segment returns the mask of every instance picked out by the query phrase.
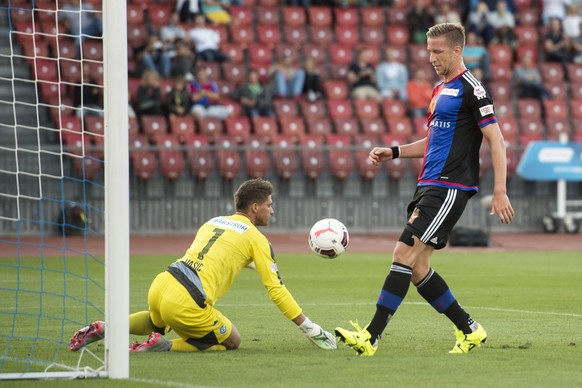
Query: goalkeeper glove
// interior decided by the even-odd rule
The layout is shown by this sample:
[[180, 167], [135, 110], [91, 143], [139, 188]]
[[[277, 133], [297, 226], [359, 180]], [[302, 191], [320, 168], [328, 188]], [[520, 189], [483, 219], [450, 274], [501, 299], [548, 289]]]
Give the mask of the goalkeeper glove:
[[309, 340], [317, 346], [322, 349], [330, 350], [332, 349], [336, 349], [336, 337], [332, 334], [322, 329], [318, 324], [314, 323], [308, 318], [306, 317], [303, 323], [299, 326], [300, 330], [304, 333]]

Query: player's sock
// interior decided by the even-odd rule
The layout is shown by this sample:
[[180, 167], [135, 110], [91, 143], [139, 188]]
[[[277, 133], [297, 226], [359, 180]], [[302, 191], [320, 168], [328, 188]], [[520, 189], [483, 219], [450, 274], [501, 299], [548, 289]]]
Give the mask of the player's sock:
[[425, 278], [415, 285], [419, 293], [434, 309], [448, 317], [454, 323], [457, 328], [467, 335], [475, 329], [477, 325], [459, 304], [446, 283], [442, 277], [431, 268]]
[[[196, 346], [192, 345], [182, 338], [172, 339], [172, 346], [170, 351], [175, 352], [196, 352], [200, 350]], [[225, 346], [221, 345], [214, 345], [204, 350], [205, 352], [210, 351], [222, 351], [226, 350]]]
[[371, 344], [375, 343], [376, 339], [382, 334], [389, 321], [400, 305], [408, 290], [412, 273], [412, 269], [405, 265], [397, 263], [393, 263], [384, 284], [376, 305], [376, 312], [371, 322], [366, 328], [371, 335]]
[[157, 331], [152, 322], [150, 316], [149, 311], [142, 311], [129, 315], [129, 323], [130, 333], [137, 335], [148, 335], [154, 331]]

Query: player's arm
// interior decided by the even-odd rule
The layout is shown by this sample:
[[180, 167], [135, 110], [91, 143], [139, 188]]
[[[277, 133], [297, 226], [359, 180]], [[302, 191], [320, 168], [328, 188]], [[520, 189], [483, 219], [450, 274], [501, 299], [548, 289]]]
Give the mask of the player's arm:
[[427, 139], [426, 137], [415, 142], [397, 146], [398, 147], [377, 147], [373, 148], [368, 157], [373, 164], [377, 167], [382, 162], [395, 159], [395, 156], [394, 152], [397, 152], [399, 158], [419, 158], [424, 156]]
[[505, 142], [497, 122], [484, 126], [481, 130], [490, 147], [491, 157], [494, 174], [494, 183], [492, 205], [490, 215], [497, 214], [502, 222], [508, 224], [511, 222], [515, 214], [507, 195], [506, 185], [507, 167]]

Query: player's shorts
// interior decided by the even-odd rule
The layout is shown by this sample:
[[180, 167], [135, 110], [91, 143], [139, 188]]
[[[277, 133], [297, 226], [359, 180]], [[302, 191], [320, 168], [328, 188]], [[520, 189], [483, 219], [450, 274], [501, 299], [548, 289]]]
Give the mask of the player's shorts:
[[446, 245], [451, 231], [461, 216], [469, 199], [475, 194], [475, 191], [466, 191], [435, 186], [418, 186], [412, 200], [408, 206], [407, 211], [407, 216], [408, 220], [405, 229], [426, 244], [432, 246], [436, 249], [443, 249]]
[[150, 314], [153, 324], [157, 327], [169, 326], [182, 338], [200, 350], [204, 350], [214, 345], [222, 343], [229, 337], [232, 331], [232, 325], [231, 321], [211, 305], [199, 306], [190, 293], [170, 272], [165, 271], [159, 274], [151, 284], [148, 294], [148, 301]]

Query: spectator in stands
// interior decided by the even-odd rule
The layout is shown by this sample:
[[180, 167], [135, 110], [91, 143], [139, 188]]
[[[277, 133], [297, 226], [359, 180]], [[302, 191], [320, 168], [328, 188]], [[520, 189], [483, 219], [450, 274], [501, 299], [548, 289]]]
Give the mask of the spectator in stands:
[[542, 20], [544, 25], [551, 25], [551, 18], [557, 18], [560, 20], [564, 20], [566, 13], [566, 7], [571, 4], [571, 0], [543, 0], [542, 7]]
[[[578, 35], [577, 37], [570, 40], [571, 44], [572, 61], [578, 64], [582, 63], [582, 35]], [[582, 21], [581, 23], [581, 30], [582, 28]]]
[[311, 4], [310, 5], [310, 0], [286, 0], [285, 4], [288, 6], [301, 6], [305, 8], [309, 8]]
[[540, 71], [533, 61], [533, 57], [531, 53], [527, 52], [522, 57], [520, 65], [515, 68], [513, 72], [513, 81], [516, 87], [518, 98], [534, 98], [540, 100], [540, 101], [550, 96], [549, 92], [544, 88]]
[[82, 69], [82, 76], [80, 79], [81, 84], [75, 85], [74, 94], [74, 103], [77, 108], [77, 116], [82, 117], [89, 115], [103, 116], [103, 105], [101, 97], [101, 89], [98, 85], [98, 81], [91, 75], [91, 67], [89, 63], [85, 62]]
[[550, 27], [544, 38], [544, 48], [545, 60], [551, 62], [560, 62], [565, 67], [569, 60], [569, 56], [570, 42], [563, 29], [561, 20], [557, 18], [552, 18], [550, 22]]
[[[476, 68], [482, 68], [485, 79], [488, 79], [490, 74], [490, 59], [488, 51], [481, 43], [480, 39], [475, 32], [469, 32], [466, 36], [466, 44], [463, 53], [463, 59], [466, 67], [472, 71]], [[479, 78], [477, 79], [483, 80], [483, 78]]]
[[351, 97], [357, 99], [380, 99], [380, 94], [376, 87], [376, 75], [374, 67], [370, 60], [371, 55], [369, 50], [363, 48], [358, 55], [356, 61], [350, 65], [347, 75], [347, 81], [351, 91]]
[[304, 67], [305, 79], [303, 87], [303, 93], [310, 101], [314, 101], [318, 99], [323, 98], [325, 95], [319, 69], [317, 67], [315, 58], [310, 56], [304, 59]]
[[141, 79], [141, 83], [137, 91], [136, 98], [134, 104], [134, 110], [138, 116], [147, 115], [163, 115], [161, 94], [159, 74], [152, 70], [144, 71]]
[[275, 94], [277, 97], [288, 98], [298, 98], [301, 96], [305, 79], [305, 73], [297, 64], [294, 57], [291, 54], [285, 53], [281, 60], [270, 69], [270, 76], [274, 86]]
[[72, 35], [78, 37], [77, 42], [78, 43], [83, 40], [85, 36], [99, 37], [102, 36], [102, 20], [100, 12], [93, 12], [94, 10], [93, 6], [85, 1], [81, 5], [79, 0], [63, 0], [64, 4], [58, 11], [58, 19], [63, 23], [65, 28]]
[[224, 120], [232, 113], [232, 108], [229, 106], [224, 106], [219, 104], [220, 96], [220, 89], [217, 84], [217, 83], [209, 79], [209, 70], [205, 67], [199, 67], [196, 72], [196, 79], [190, 83], [190, 90], [192, 101], [191, 113], [198, 120], [207, 116], [214, 117]]
[[199, 0], [178, 0], [176, 4], [176, 11], [179, 14], [181, 23], [189, 23], [193, 21], [196, 16], [200, 13]]
[[183, 41], [189, 39], [188, 35], [184, 28], [180, 25], [180, 18], [178, 12], [171, 12], [170, 16], [167, 24], [161, 28], [160, 33], [160, 38], [163, 44], [173, 47], [175, 46], [175, 42], [179, 40]]
[[428, 106], [432, 97], [433, 86], [427, 79], [426, 70], [422, 67], [417, 67], [413, 72], [413, 76], [411, 80], [407, 82], [408, 106], [409, 114], [413, 117], [426, 117], [428, 113]]
[[457, 10], [451, 8], [451, 4], [446, 1], [440, 3], [435, 14], [434, 19], [436, 24], [448, 22], [446, 23], [460, 23], [461, 19], [460, 15]]
[[408, 11], [407, 18], [407, 22], [411, 43], [418, 44], [423, 44], [427, 42], [426, 31], [435, 24], [431, 8], [429, 7], [430, 3], [423, 0], [415, 0], [412, 8]]
[[187, 43], [181, 40], [177, 40], [175, 43], [175, 54], [171, 60], [171, 77], [181, 76], [189, 80], [193, 80], [193, 69], [196, 57], [192, 51]]
[[581, 29], [580, 30], [580, 25], [582, 22], [582, 18], [579, 13], [577, 7], [571, 5], [567, 7], [567, 13], [563, 21], [563, 27], [565, 32], [569, 39], [575, 39], [579, 37]]
[[173, 55], [173, 51], [165, 50], [167, 49], [156, 34], [150, 35], [146, 46], [138, 57], [141, 58], [140, 61], [138, 74], [141, 74], [145, 70], [151, 70], [156, 72], [163, 77], [169, 77], [171, 69], [171, 59]]
[[496, 5], [496, 9], [492, 13], [492, 24], [494, 31], [494, 42], [504, 44], [513, 44], [516, 37], [514, 29], [515, 29], [515, 18], [513, 14], [507, 10], [507, 6], [504, 0], [499, 0]]
[[169, 114], [172, 114], [178, 116], [183, 116], [189, 113], [192, 103], [192, 98], [186, 80], [181, 76], [177, 76], [173, 78], [173, 83], [172, 90], [168, 94], [166, 100]]
[[485, 46], [489, 44], [493, 38], [494, 29], [493, 28], [492, 15], [486, 2], [484, 1], [479, 1], [475, 9], [469, 13], [467, 22], [468, 26], [468, 31], [475, 33], [483, 39]]
[[204, 15], [197, 15], [195, 18], [195, 27], [189, 31], [189, 35], [196, 48], [196, 56], [198, 60], [212, 62], [222, 62], [230, 60], [227, 54], [222, 53], [219, 49], [221, 39], [218, 32], [206, 26], [206, 23]]
[[376, 77], [378, 88], [382, 97], [399, 99], [405, 102], [407, 99], [407, 84], [409, 75], [406, 66], [398, 61], [396, 55], [396, 51], [389, 47], [385, 49], [385, 59], [378, 67], [376, 73]]
[[272, 93], [269, 87], [264, 85], [259, 82], [259, 75], [257, 71], [250, 69], [248, 76], [248, 82], [244, 84], [235, 91], [234, 96], [241, 104], [244, 112], [248, 117], [261, 116], [273, 116], [272, 99]]
[[230, 7], [230, 0], [198, 0], [200, 5], [201, 10], [205, 17], [213, 23], [217, 25], [228, 25], [231, 21], [231, 17], [225, 8]]

